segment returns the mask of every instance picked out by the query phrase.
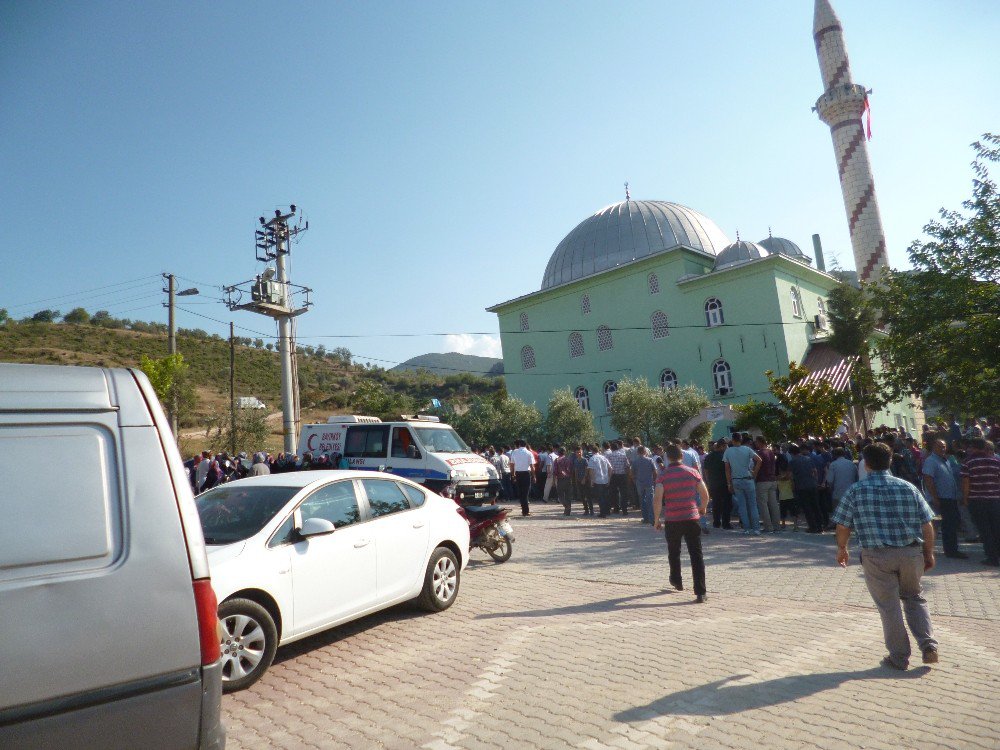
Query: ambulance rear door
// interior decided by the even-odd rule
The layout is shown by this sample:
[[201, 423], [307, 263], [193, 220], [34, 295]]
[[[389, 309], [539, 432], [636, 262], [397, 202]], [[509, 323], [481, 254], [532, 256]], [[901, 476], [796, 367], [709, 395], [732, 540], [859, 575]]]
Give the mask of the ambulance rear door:
[[389, 432], [391, 427], [387, 424], [363, 424], [348, 426], [344, 446], [344, 455], [350, 469], [359, 469], [376, 470], [388, 466]]

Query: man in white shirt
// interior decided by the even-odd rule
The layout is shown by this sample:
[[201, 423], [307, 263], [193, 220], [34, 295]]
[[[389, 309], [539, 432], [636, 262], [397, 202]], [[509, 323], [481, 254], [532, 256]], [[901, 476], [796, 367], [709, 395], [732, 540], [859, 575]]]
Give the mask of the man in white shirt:
[[535, 462], [534, 455], [527, 449], [525, 440], [517, 440], [515, 449], [511, 453], [510, 457], [515, 480], [515, 487], [522, 509], [522, 516], [529, 516], [530, 512], [528, 495], [530, 488]]
[[609, 499], [608, 492], [611, 474], [611, 464], [605, 455], [596, 449], [588, 461], [587, 476], [587, 486], [599, 503], [599, 517], [606, 519], [609, 515]]

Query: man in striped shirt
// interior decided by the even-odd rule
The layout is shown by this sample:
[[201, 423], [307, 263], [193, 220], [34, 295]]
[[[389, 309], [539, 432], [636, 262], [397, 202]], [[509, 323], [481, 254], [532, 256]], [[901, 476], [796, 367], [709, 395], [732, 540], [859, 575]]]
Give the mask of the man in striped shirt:
[[700, 517], [705, 515], [709, 501], [709, 494], [699, 472], [682, 464], [683, 452], [679, 445], [673, 444], [667, 446], [665, 453], [669, 464], [658, 477], [654, 497], [654, 527], [657, 531], [664, 527], [668, 551], [669, 581], [676, 590], [683, 590], [680, 555], [682, 538], [686, 544], [691, 562], [696, 603], [704, 603], [707, 599], [704, 558], [702, 554]]
[[981, 538], [986, 556], [982, 563], [991, 567], [1000, 567], [1000, 461], [994, 453], [994, 446], [981, 437], [971, 440], [971, 452], [961, 469], [963, 504], [968, 507]]

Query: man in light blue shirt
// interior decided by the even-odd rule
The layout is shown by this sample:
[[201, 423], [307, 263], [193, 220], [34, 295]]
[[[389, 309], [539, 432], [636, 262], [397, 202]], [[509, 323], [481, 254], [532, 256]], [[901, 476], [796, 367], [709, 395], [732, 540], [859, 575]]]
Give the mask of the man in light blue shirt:
[[958, 504], [960, 495], [958, 485], [948, 462], [946, 442], [941, 439], [936, 439], [930, 444], [931, 452], [923, 462], [922, 473], [924, 495], [933, 508], [941, 513], [941, 532], [943, 549], [946, 557], [958, 559], [967, 559], [968, 555], [960, 551], [958, 545], [958, 531], [960, 524], [960, 513]]
[[742, 444], [742, 436], [736, 432], [732, 437], [732, 444], [723, 455], [726, 475], [729, 490], [732, 494], [745, 534], [760, 535], [760, 521], [756, 498], [755, 476], [761, 464], [761, 458], [749, 447]]
[[838, 447], [833, 450], [833, 461], [826, 467], [825, 480], [831, 494], [834, 510], [844, 494], [851, 485], [858, 481], [858, 471], [856, 465], [846, 457], [846, 450], [842, 447]]

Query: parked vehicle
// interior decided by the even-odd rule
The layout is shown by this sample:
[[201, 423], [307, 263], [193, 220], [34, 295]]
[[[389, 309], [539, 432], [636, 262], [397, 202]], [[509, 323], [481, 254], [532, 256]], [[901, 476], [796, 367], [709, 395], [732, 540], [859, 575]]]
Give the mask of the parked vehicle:
[[468, 561], [469, 529], [453, 502], [400, 477], [382, 473], [350, 471], [313, 471], [252, 477], [215, 487], [197, 498], [222, 624], [223, 688], [226, 692], [243, 689], [257, 681], [271, 664], [277, 647], [402, 602], [413, 600], [429, 611], [441, 611], [453, 605], [458, 593], [461, 573]]
[[0, 364], [0, 519], [0, 748], [223, 748], [226, 736], [220, 720], [221, 670], [215, 597], [194, 499], [167, 421], [146, 376], [136, 370]]
[[512, 553], [512, 544], [514, 540], [513, 528], [507, 519], [508, 509], [495, 505], [485, 506], [460, 506], [463, 515], [467, 518], [470, 528], [470, 549], [478, 547], [499, 563], [507, 561]]
[[327, 423], [304, 425], [299, 444], [299, 455], [309, 452], [315, 456], [324, 453], [343, 455], [351, 469], [388, 472], [411, 480], [435, 492], [469, 502], [495, 499], [500, 489], [500, 480], [495, 468], [484, 458], [472, 452], [455, 430], [435, 417], [417, 415], [394, 422], [383, 422], [374, 416], [331, 416]]
[[249, 409], [262, 410], [266, 409], [266, 404], [256, 397], [239, 397], [237, 400], [237, 408], [244, 409]]

